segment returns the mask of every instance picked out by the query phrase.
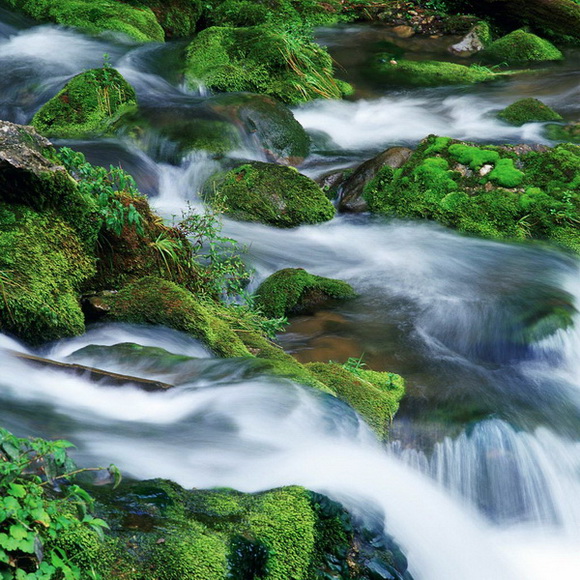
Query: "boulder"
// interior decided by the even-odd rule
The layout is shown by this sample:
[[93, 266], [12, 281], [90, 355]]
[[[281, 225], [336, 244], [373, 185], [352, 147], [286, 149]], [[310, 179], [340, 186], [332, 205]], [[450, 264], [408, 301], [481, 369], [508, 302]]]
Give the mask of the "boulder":
[[14, 8], [19, 10], [35, 20], [49, 22], [77, 28], [89, 34], [119, 33], [139, 42], [162, 42], [164, 38], [164, 32], [151, 9], [141, 6], [133, 6], [128, 3], [119, 2], [110, 0], [61, 0], [57, 2], [48, 2], [44, 0], [7, 0], [8, 4]]
[[203, 196], [207, 202], [222, 209], [226, 214], [238, 220], [259, 222], [279, 227], [295, 227], [302, 224], [313, 224], [331, 220], [335, 213], [335, 209], [318, 185], [312, 180], [290, 167], [259, 162], [250, 162], [226, 172], [215, 175], [205, 186]]
[[342, 300], [355, 297], [356, 295], [352, 287], [348, 284], [342, 281], [313, 275], [300, 268], [288, 268], [276, 272], [267, 278], [257, 289], [255, 295], [256, 306], [269, 318], [278, 318], [292, 314], [311, 313], [333, 300]]
[[564, 55], [550, 42], [534, 34], [519, 29], [508, 34], [500, 38], [491, 44], [481, 53], [482, 57], [491, 62], [504, 63], [509, 65], [516, 64], [524, 64], [530, 62], [540, 62], [562, 60]]
[[239, 28], [215, 26], [201, 31], [188, 46], [186, 52], [185, 77], [190, 85], [197, 86], [200, 81], [213, 91], [234, 92], [244, 91], [270, 95], [286, 103], [297, 103], [319, 98], [340, 98], [351, 89], [347, 84], [334, 78], [332, 59], [325, 49], [312, 41], [294, 36], [291, 32], [285, 32], [262, 26]]
[[207, 104], [212, 110], [241, 128], [244, 134], [255, 148], [261, 149], [269, 161], [295, 166], [300, 164], [309, 153], [310, 145], [310, 138], [304, 129], [294, 117], [292, 111], [274, 98], [269, 96], [247, 93], [218, 95], [210, 99]]
[[402, 167], [412, 154], [412, 150], [405, 147], [392, 147], [358, 166], [350, 176], [339, 186], [339, 195], [340, 199], [338, 207], [339, 211], [356, 213], [368, 211], [368, 205], [363, 196], [363, 192], [365, 187], [385, 165], [395, 169]]
[[448, 49], [454, 55], [467, 58], [482, 50], [491, 43], [491, 34], [488, 23], [480, 22], [467, 33], [461, 41], [450, 46]]
[[546, 126], [546, 134], [551, 140], [580, 144], [580, 121], [576, 121], [565, 124], [550, 124]]
[[373, 57], [368, 72], [378, 79], [392, 86], [400, 86], [423, 87], [469, 84], [496, 79], [497, 73], [480, 67], [470, 67], [453, 63], [438, 61], [428, 61], [394, 60], [387, 54], [379, 54]]
[[515, 126], [520, 126], [529, 122], [537, 122], [558, 121], [562, 120], [562, 116], [539, 100], [534, 98], [525, 98], [516, 101], [498, 113], [497, 116], [508, 123]]
[[114, 124], [125, 114], [134, 111], [137, 105], [135, 91], [119, 72], [110, 66], [86, 71], [72, 78], [61, 91], [46, 103], [33, 117], [32, 124], [38, 131], [46, 135], [64, 138], [75, 138], [108, 133]]

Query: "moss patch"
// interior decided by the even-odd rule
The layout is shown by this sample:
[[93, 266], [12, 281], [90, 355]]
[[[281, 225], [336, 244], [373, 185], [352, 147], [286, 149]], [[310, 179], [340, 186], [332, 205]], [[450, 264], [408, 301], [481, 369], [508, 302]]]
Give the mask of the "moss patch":
[[383, 169], [366, 188], [364, 194], [373, 212], [407, 218], [428, 218], [464, 232], [492, 238], [523, 240], [529, 238], [548, 239], [580, 252], [580, 233], [578, 227], [578, 217], [580, 210], [580, 148], [573, 145], [560, 145], [554, 148], [542, 148], [477, 146], [432, 136], [422, 142], [405, 166], [399, 170]]
[[241, 166], [213, 178], [204, 194], [204, 199], [214, 206], [222, 209], [233, 218], [245, 221], [255, 221], [279, 227], [293, 227], [303, 224], [314, 224], [330, 220], [334, 216], [335, 210], [318, 185], [313, 181], [288, 167], [258, 162], [252, 162]]
[[480, 54], [489, 61], [511, 64], [517, 64], [529, 62], [536, 62], [562, 60], [563, 58], [561, 51], [548, 41], [526, 31], [520, 29], [510, 33], [494, 42]]
[[76, 231], [53, 211], [37, 212], [25, 206], [0, 203], [0, 328], [3, 332], [12, 333], [33, 345], [83, 333], [85, 328], [83, 316], [78, 299], [81, 285], [95, 272], [94, 259], [88, 254]]
[[149, 9], [153, 12], [164, 32], [167, 39], [191, 37], [195, 32], [204, 7], [201, 0], [124, 0], [125, 3], [138, 7]]
[[533, 98], [524, 98], [513, 103], [498, 113], [499, 118], [514, 126], [520, 126], [526, 123], [534, 122], [558, 121], [562, 120], [562, 116], [552, 109], [537, 99]]
[[289, 268], [278, 271], [267, 278], [259, 287], [256, 292], [256, 304], [265, 315], [270, 318], [277, 318], [300, 312], [308, 312], [326, 302], [333, 299], [345, 299], [354, 297], [356, 294], [350, 285], [342, 281], [313, 275], [302, 269], [293, 269]]
[[188, 333], [202, 341], [216, 354], [227, 357], [250, 356], [249, 352], [227, 323], [213, 312], [211, 306], [206, 305], [191, 293], [175, 283], [152, 276], [148, 276], [124, 287], [116, 294], [107, 299], [110, 309], [109, 317], [114, 320], [139, 324], [145, 323], [162, 325]]
[[546, 126], [546, 134], [550, 139], [558, 141], [563, 141], [571, 143], [580, 144], [580, 121], [564, 124], [551, 124]]
[[287, 103], [296, 103], [318, 98], [341, 98], [348, 88], [346, 84], [334, 79], [332, 60], [325, 49], [303, 36], [296, 36], [289, 32], [256, 26], [246, 28], [212, 27], [202, 31], [187, 48], [185, 74], [189, 83], [196, 86], [199, 80], [213, 90], [229, 92], [244, 91], [271, 95]]
[[404, 380], [398, 375], [392, 373], [358, 369], [354, 371], [348, 370], [344, 366], [334, 363], [308, 363], [305, 367], [324, 383], [334, 390], [339, 398], [346, 402], [359, 412], [372, 429], [383, 439], [387, 436], [389, 426], [398, 408], [400, 400], [404, 394]]
[[9, 5], [20, 10], [35, 20], [52, 22], [63, 25], [77, 28], [89, 34], [100, 34], [104, 32], [116, 32], [121, 33], [139, 42], [157, 41], [161, 43], [164, 39], [164, 33], [153, 12], [148, 8], [131, 6], [127, 4], [111, 0], [63, 0], [56, 2], [49, 0], [7, 0]]
[[497, 73], [480, 67], [471, 67], [458, 64], [438, 61], [427, 61], [393, 60], [389, 55], [379, 54], [374, 57], [370, 65], [369, 72], [374, 77], [391, 85], [406, 86], [420, 86], [424, 87], [437, 86], [471, 84], [484, 81], [492, 80], [497, 77]]
[[107, 133], [112, 124], [124, 114], [136, 109], [136, 98], [134, 90], [118, 71], [109, 67], [105, 67], [84, 72], [72, 78], [61, 91], [45, 104], [33, 117], [32, 124], [37, 130], [46, 135], [67, 138], [84, 137], [88, 135]]

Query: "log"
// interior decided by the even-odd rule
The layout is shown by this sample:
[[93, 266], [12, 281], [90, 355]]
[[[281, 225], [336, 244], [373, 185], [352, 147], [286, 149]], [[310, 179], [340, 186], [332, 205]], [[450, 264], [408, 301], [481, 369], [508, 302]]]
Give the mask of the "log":
[[43, 366], [63, 371], [82, 376], [92, 381], [106, 380], [108, 385], [120, 387], [125, 386], [129, 383], [135, 385], [141, 389], [148, 392], [163, 391], [174, 387], [174, 385], [153, 380], [127, 375], [120, 374], [97, 368], [73, 363], [65, 363], [8, 349], [2, 349], [16, 358], [39, 366]]

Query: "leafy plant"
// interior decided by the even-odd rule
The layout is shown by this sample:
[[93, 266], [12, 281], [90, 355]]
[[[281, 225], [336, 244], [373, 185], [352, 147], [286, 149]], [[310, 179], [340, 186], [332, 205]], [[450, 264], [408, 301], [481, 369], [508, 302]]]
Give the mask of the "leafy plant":
[[94, 166], [86, 161], [84, 155], [69, 148], [64, 147], [59, 150], [59, 157], [67, 171], [77, 180], [81, 192], [91, 197], [96, 201], [98, 210], [104, 228], [117, 235], [121, 235], [124, 226], [134, 227], [139, 234], [143, 236], [143, 219], [132, 203], [122, 203], [121, 196], [125, 198], [137, 198], [142, 197], [133, 178], [121, 168], [112, 166], [108, 170], [99, 166]]
[[222, 234], [223, 225], [221, 221], [219, 209], [207, 210], [204, 214], [197, 213], [190, 207], [183, 215], [181, 221], [176, 224], [177, 229], [183, 233], [191, 243], [192, 260], [202, 269], [204, 276], [202, 291], [211, 296], [217, 295], [230, 300], [241, 295], [251, 276], [251, 272], [247, 267], [241, 256], [245, 252], [245, 248], [239, 246], [237, 241]]
[[[49, 441], [38, 438], [32, 439], [19, 438], [0, 427], [0, 579], [5, 580], [51, 580], [57, 578], [65, 580], [77, 580], [81, 578], [80, 570], [55, 543], [59, 535], [78, 526], [86, 526], [100, 534], [108, 526], [105, 521], [90, 514], [93, 499], [85, 490], [72, 482], [75, 476], [85, 471], [99, 471], [105, 468], [77, 468], [65, 451], [73, 445], [65, 440]], [[121, 479], [117, 467], [109, 466], [108, 470], [117, 484]]]
[[358, 371], [363, 370], [367, 363], [363, 362], [364, 352], [358, 358], [354, 357], [349, 357], [345, 363], [342, 364], [343, 368], [353, 373], [358, 374]]

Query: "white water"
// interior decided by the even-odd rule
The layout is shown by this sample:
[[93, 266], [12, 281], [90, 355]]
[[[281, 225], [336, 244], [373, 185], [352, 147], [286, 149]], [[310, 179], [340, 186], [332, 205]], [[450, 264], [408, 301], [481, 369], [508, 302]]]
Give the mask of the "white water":
[[[283, 231], [256, 225], [226, 223], [226, 232], [247, 245], [257, 273], [254, 285], [280, 267], [304, 267], [317, 274], [346, 279], [360, 292], [361, 311], [345, 312], [372, 330], [389, 323], [397, 299], [406, 302], [405, 322], [421, 345], [410, 356], [440, 362], [453, 374], [458, 364], [464, 371], [457, 378], [440, 373], [433, 379], [442, 389], [470, 374], [472, 381], [494, 389], [501, 410], [502, 397], [517, 409], [517, 402], [538, 399], [539, 426], [524, 421], [520, 431], [501, 419], [483, 421], [457, 436], [436, 441], [432, 453], [414, 446], [386, 454], [352, 412], [340, 403], [284, 381], [265, 378], [248, 379], [234, 368], [225, 368], [221, 378], [207, 372], [208, 351], [188, 337], [165, 330], [114, 325], [96, 328], [85, 336], [48, 347], [43, 353], [61, 360], [84, 346], [135, 342], [147, 346], [161, 346], [172, 352], [201, 357], [199, 378], [164, 394], [144, 393], [132, 387], [109, 388], [52, 371], [34, 369], [1, 354], [0, 403], [2, 424], [19, 433], [69, 438], [79, 446], [78, 460], [87, 464], [115, 462], [125, 473], [140, 477], [169, 477], [188, 487], [227, 486], [249, 491], [296, 483], [331, 495], [355, 511], [384, 511], [387, 529], [403, 547], [416, 580], [520, 580], [577, 579], [580, 566], [580, 449], [575, 431], [552, 423], [540, 412], [545, 404], [558, 416], [565, 411], [578, 423], [580, 395], [580, 324], [534, 345], [532, 357], [489, 367], [477, 361], [483, 330], [495, 329], [511, 308], [510, 298], [528, 286], [564, 288], [580, 303], [578, 263], [544, 250], [463, 238], [435, 226], [336, 219], [328, 224]], [[354, 102], [319, 102], [300, 107], [295, 114], [308, 130], [326, 132], [344, 153], [338, 162], [349, 164], [353, 149], [376, 150], [396, 144], [413, 144], [430, 133], [475, 140], [544, 142], [539, 123], [513, 129], [494, 118], [492, 113], [515, 99], [504, 95], [466, 93], [452, 96], [436, 90], [413, 94], [403, 93]], [[186, 103], [193, 96], [146, 67], [148, 50], [93, 39], [48, 25], [20, 31], [7, 26], [1, 29], [0, 62], [5, 73], [1, 105], [11, 120], [24, 121], [73, 74], [102, 63], [105, 51], [135, 86], [141, 99]], [[147, 160], [159, 174], [159, 194], [154, 203], [164, 216], [179, 216], [187, 200], [199, 209], [198, 190], [220, 163], [203, 153], [193, 153], [179, 167]], [[578, 89], [567, 89], [566, 94], [541, 96], [547, 103], [571, 106]], [[364, 337], [370, 347], [387, 356], [381, 337]], [[152, 144], [142, 143], [152, 156], [170, 143]], [[23, 350], [19, 344], [0, 335], [0, 346]], [[138, 366], [119, 367], [115, 369], [139, 375]], [[257, 150], [231, 155], [258, 159]], [[533, 94], [535, 80], [525, 89]]]

